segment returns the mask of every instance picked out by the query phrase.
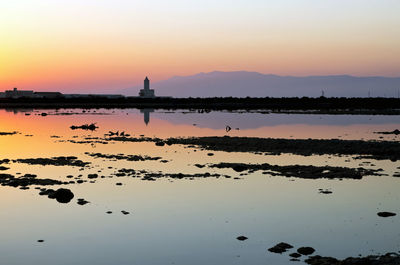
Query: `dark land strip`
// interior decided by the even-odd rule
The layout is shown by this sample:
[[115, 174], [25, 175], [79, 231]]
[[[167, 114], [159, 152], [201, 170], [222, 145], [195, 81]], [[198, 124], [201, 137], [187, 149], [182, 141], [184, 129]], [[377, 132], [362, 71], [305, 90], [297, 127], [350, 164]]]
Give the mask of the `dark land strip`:
[[385, 114], [400, 115], [400, 99], [394, 98], [327, 98], [323, 97], [317, 98], [273, 98], [269, 97], [261, 98], [234, 98], [230, 97], [218, 98], [148, 98], [130, 97], [115, 99], [109, 99], [99, 96], [85, 98], [67, 99], [62, 97], [50, 99], [31, 99], [27, 98], [13, 99], [0, 99], [0, 108], [34, 108], [49, 109], [72, 108], [148, 108], [171, 109], [188, 109], [231, 110], [237, 110], [241, 109], [248, 110], [262, 109], [277, 112], [284, 110], [310, 110], [322, 113], [336, 113]]
[[89, 143], [92, 141], [102, 143], [109, 141], [134, 142], [154, 142], [158, 146], [178, 144], [201, 148], [206, 150], [232, 152], [248, 152], [261, 153], [273, 155], [278, 155], [282, 153], [287, 153], [305, 156], [318, 155], [350, 155], [359, 158], [396, 161], [400, 159], [400, 142], [390, 141], [374, 141], [352, 140], [326, 139], [283, 139], [267, 138], [245, 137], [231, 137], [227, 136], [219, 137], [216, 136], [212, 137], [171, 138], [165, 139], [142, 137], [137, 138], [133, 137], [120, 137], [94, 138], [85, 138], [86, 141], [81, 141], [81, 143]]
[[381, 176], [383, 170], [379, 170], [360, 168], [352, 168], [340, 167], [324, 166], [320, 167], [316, 166], [292, 165], [285, 166], [271, 165], [266, 163], [262, 164], [255, 164], [233, 163], [220, 163], [218, 164], [212, 164], [207, 166], [210, 168], [216, 168], [221, 169], [230, 168], [237, 172], [242, 172], [246, 171], [250, 173], [257, 171], [264, 171], [263, 174], [267, 174], [275, 176], [280, 176], [301, 178], [306, 179], [318, 179], [322, 178], [331, 179], [362, 179], [363, 176], [370, 175]]

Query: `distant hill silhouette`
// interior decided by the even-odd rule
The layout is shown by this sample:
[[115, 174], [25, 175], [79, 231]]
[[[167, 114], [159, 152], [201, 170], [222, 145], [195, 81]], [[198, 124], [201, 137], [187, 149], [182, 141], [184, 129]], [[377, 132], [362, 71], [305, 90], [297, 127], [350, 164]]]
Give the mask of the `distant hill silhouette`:
[[[372, 97], [398, 97], [398, 89], [400, 89], [400, 78], [380, 77], [356, 77], [347, 75], [315, 76], [300, 77], [288, 76], [268, 75], [255, 72], [238, 71], [236, 72], [222, 72], [216, 71], [208, 73], [201, 73], [190, 76], [176, 76], [164, 81], [156, 82], [151, 85], [156, 91], [156, 95], [161, 96], [186, 97], [264, 97], [320, 97], [323, 89], [326, 97], [368, 97], [368, 91]], [[137, 96], [141, 86], [131, 88], [122, 90], [117, 92], [127, 95], [132, 95]]]

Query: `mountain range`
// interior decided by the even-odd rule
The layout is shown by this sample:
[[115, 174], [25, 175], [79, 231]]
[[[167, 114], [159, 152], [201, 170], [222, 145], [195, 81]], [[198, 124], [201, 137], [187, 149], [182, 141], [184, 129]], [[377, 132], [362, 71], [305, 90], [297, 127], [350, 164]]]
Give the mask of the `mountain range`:
[[[309, 76], [304, 77], [288, 76], [282, 76], [243, 71], [227, 72], [213, 71], [215, 72], [204, 73], [188, 76], [176, 76], [163, 81], [152, 83], [151, 86], [156, 92], [156, 96], [191, 97], [301, 97], [318, 97], [322, 95], [329, 97], [399, 97], [400, 89], [400, 78], [372, 76], [370, 77], [359, 77], [347, 75]], [[139, 90], [143, 86], [138, 86], [117, 91], [123, 95], [137, 96]]]

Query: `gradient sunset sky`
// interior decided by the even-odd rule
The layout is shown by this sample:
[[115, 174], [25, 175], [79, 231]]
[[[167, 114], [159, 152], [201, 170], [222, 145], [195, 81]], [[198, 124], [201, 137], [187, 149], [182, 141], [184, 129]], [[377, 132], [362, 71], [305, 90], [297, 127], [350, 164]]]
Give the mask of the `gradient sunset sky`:
[[75, 92], [122, 89], [140, 84], [145, 76], [149, 75], [153, 81], [162, 80], [177, 75], [191, 75], [199, 72], [244, 70], [283, 75], [313, 75], [346, 74], [361, 76], [379, 75], [386, 76], [400, 76], [400, 1], [396, 0], [184, 0], [148, 0], [144, 1], [112, 0], [2, 0], [0, 4], [0, 91], [14, 87], [25, 89], [70, 91]]

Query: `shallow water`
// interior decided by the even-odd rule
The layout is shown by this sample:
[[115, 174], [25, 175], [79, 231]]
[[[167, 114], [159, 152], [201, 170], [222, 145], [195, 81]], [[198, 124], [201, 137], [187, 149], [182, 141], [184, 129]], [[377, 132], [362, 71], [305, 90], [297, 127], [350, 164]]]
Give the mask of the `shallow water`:
[[[79, 184], [61, 185], [74, 192], [75, 198], [68, 204], [61, 204], [39, 195], [34, 185], [28, 190], [0, 186], [0, 235], [0, 264], [209, 264], [290, 264], [288, 253], [282, 255], [270, 253], [267, 249], [282, 241], [298, 247], [311, 246], [316, 249], [316, 254], [332, 256], [339, 258], [400, 251], [400, 217], [382, 218], [375, 214], [380, 211], [390, 211], [400, 214], [400, 179], [392, 176], [400, 164], [386, 160], [354, 160], [346, 156], [302, 156], [286, 154], [277, 156], [246, 153], [212, 152], [215, 156], [207, 156], [210, 151], [177, 145], [159, 147], [151, 142], [118, 142], [78, 144], [68, 140], [80, 141], [87, 137], [102, 137], [110, 131], [123, 131], [137, 137], [141, 135], [160, 138], [198, 136], [247, 136], [281, 138], [399, 140], [395, 135], [382, 135], [373, 133], [379, 131], [392, 131], [400, 128], [400, 116], [360, 115], [316, 115], [213, 112], [200, 113], [183, 110], [173, 112], [156, 110], [68, 110], [0, 110], [0, 132], [18, 131], [15, 135], [0, 136], [0, 159], [11, 159], [66, 156], [75, 156], [92, 165], [82, 170], [78, 167], [29, 165], [20, 163], [2, 164], [10, 168], [0, 173], [19, 174], [37, 174], [39, 178], [67, 180], [66, 175], [84, 175], [80, 178], [88, 181], [87, 174], [97, 173], [106, 177]], [[231, 169], [198, 168], [193, 165], [222, 162], [267, 163], [278, 165], [300, 165], [356, 167], [367, 161], [374, 165], [363, 164], [365, 168], [383, 169], [387, 176], [367, 176], [360, 180], [310, 180], [266, 175], [259, 171], [242, 176]], [[161, 178], [156, 181], [144, 181], [139, 178], [110, 176], [121, 168], [167, 173], [217, 173], [232, 177], [184, 179]], [[169, 162], [151, 161], [131, 161], [94, 158], [84, 152], [111, 154], [158, 156]], [[94, 122], [100, 128], [94, 132], [70, 129], [70, 125], [80, 125]], [[82, 206], [77, 204], [76, 198], [83, 198], [91, 202]], [[333, 194], [319, 194], [320, 188], [333, 190]], [[235, 239], [242, 234], [249, 240], [241, 242]], [[233, 129], [229, 133], [225, 131], [227, 124]], [[122, 215], [121, 210], [129, 211], [130, 215]]]

